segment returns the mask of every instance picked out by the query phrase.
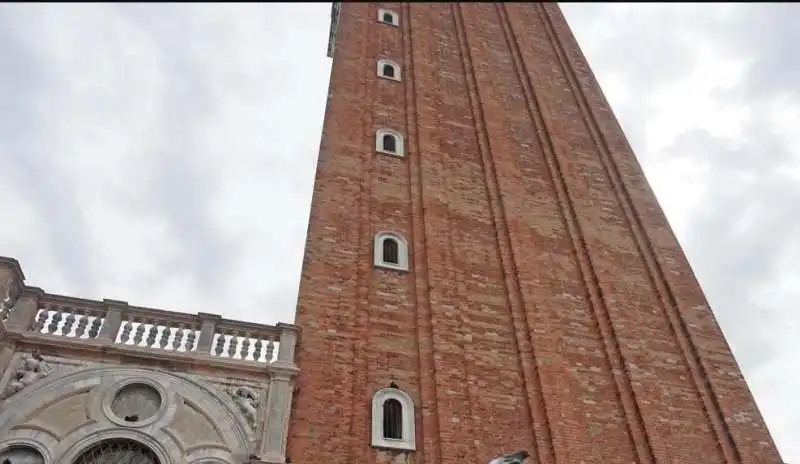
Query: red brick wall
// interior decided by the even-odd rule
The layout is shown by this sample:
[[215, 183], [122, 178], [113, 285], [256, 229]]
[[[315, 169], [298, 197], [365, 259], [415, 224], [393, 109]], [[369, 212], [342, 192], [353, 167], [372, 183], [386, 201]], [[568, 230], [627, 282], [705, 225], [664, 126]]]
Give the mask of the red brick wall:
[[[476, 3], [342, 3], [297, 312], [304, 334], [298, 353], [300, 373], [287, 451], [294, 462], [358, 463], [409, 462], [436, 464], [482, 463], [502, 452], [528, 448], [539, 462], [778, 463], [779, 456], [739, 370], [685, 258], [580, 50], [555, 3]], [[371, 393], [393, 381], [412, 396], [417, 406], [417, 453], [396, 456], [370, 448]], [[372, 240], [379, 231], [401, 232], [410, 245], [410, 273], [373, 268]], [[405, 134], [405, 159], [374, 153], [374, 132], [384, 126]], [[402, 83], [376, 77], [378, 58], [388, 58], [402, 65]], [[400, 28], [377, 23], [379, 5], [400, 13]]]

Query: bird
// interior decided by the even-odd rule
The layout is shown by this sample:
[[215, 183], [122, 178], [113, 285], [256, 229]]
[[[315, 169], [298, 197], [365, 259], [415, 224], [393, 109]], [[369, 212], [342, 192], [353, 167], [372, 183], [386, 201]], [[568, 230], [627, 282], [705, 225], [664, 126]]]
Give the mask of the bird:
[[138, 416], [137, 414], [133, 414], [131, 415], [125, 416], [124, 420], [127, 422], [137, 422], [138, 420]]
[[526, 451], [518, 451], [494, 459], [489, 462], [489, 464], [522, 464], [531, 455]]

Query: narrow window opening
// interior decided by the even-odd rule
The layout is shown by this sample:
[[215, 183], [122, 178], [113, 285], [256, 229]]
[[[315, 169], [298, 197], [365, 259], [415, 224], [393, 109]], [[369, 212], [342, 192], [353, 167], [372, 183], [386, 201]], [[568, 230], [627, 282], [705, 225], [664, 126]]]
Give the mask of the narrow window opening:
[[384, 64], [382, 68], [382, 75], [389, 78], [394, 78], [395, 76], [395, 71], [394, 66], [393, 66], [389, 64]]
[[402, 428], [403, 424], [402, 409], [401, 403], [397, 399], [391, 398], [385, 401], [383, 405], [383, 437], [387, 439], [401, 440], [403, 439]]
[[387, 12], [383, 13], [383, 21], [387, 23], [394, 24], [394, 18], [392, 14]]
[[390, 134], [385, 134], [382, 138], [382, 146], [384, 151], [392, 152], [392, 153], [396, 152], [396, 140], [394, 136]]
[[390, 238], [386, 238], [383, 242], [383, 262], [391, 264], [399, 264], [399, 249], [398, 242], [394, 239]]

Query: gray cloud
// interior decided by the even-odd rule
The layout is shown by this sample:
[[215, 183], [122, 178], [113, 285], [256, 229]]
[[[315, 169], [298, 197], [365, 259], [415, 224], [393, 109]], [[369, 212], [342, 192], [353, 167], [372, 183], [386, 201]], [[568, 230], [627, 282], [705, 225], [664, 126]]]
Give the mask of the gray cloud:
[[[18, 257], [32, 283], [52, 292], [129, 300], [133, 303], [190, 312], [207, 311], [259, 322], [290, 321], [293, 315], [330, 65], [325, 55], [329, 16], [329, 4], [253, 4], [0, 4], [0, 110], [0, 172], [5, 173], [0, 195], [5, 220], [0, 232], [0, 254]], [[800, 356], [800, 317], [793, 308], [800, 294], [800, 250], [797, 242], [800, 165], [796, 132], [800, 68], [790, 48], [797, 42], [794, 22], [800, 7], [788, 4], [563, 4], [563, 8], [677, 232], [739, 360], [786, 461], [799, 461], [800, 406], [794, 399], [800, 380], [794, 372]]]

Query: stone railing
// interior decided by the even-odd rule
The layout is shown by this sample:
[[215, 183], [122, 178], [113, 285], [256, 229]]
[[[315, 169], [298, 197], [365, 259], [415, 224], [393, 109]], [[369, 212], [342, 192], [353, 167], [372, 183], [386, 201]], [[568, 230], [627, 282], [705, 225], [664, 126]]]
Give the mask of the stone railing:
[[[220, 316], [207, 313], [189, 314], [132, 306], [125, 302], [105, 299], [100, 301], [48, 294], [38, 288], [21, 285], [22, 275], [10, 263], [16, 265], [16, 261], [0, 257], [0, 271], [6, 266], [5, 276], [0, 272], [0, 289], [6, 297], [0, 300], [0, 326], [10, 332], [17, 332], [70, 340], [77, 343], [106, 344], [137, 350], [159, 351], [179, 356], [191, 354], [255, 363], [269, 364], [277, 361], [293, 364], [295, 347], [299, 334], [298, 328], [290, 324], [265, 325], [224, 319]], [[19, 275], [15, 280], [15, 272]]]

